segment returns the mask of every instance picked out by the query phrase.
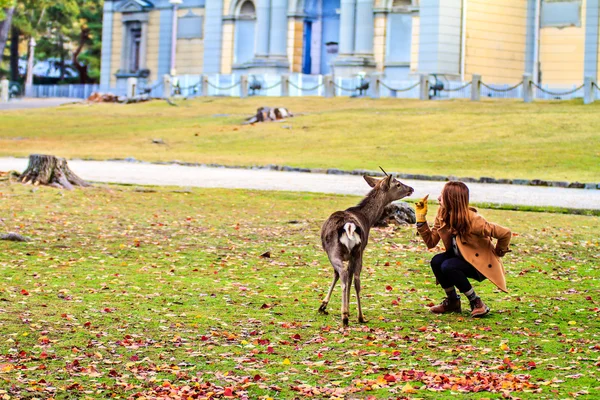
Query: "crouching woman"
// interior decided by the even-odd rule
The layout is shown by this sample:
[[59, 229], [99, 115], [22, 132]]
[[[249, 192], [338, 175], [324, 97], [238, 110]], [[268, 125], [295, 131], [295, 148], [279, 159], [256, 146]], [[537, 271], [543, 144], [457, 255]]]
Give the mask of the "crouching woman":
[[[476, 294], [469, 280], [483, 281], [487, 278], [501, 290], [507, 292], [504, 268], [500, 260], [509, 250], [511, 231], [504, 227], [487, 221], [473, 208], [469, 207], [469, 190], [463, 182], [447, 182], [438, 200], [440, 206], [432, 229], [426, 221], [427, 207], [427, 196], [416, 204], [417, 230], [429, 249], [433, 248], [442, 240], [446, 251], [434, 256], [431, 261], [431, 267], [437, 281], [445, 291], [447, 296], [439, 305], [431, 307], [430, 311], [437, 314], [461, 312], [461, 301], [456, 288], [467, 297], [470, 303], [472, 317], [483, 317], [490, 310]], [[496, 245], [492, 243], [492, 238], [498, 239]]]

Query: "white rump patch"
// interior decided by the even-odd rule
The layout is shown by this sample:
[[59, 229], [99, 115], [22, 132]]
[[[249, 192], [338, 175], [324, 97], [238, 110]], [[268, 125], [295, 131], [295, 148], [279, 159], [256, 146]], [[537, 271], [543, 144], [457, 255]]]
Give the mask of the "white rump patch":
[[355, 246], [361, 243], [360, 237], [356, 231], [356, 224], [348, 222], [344, 226], [344, 231], [340, 237], [340, 242], [347, 247], [348, 250], [352, 250]]

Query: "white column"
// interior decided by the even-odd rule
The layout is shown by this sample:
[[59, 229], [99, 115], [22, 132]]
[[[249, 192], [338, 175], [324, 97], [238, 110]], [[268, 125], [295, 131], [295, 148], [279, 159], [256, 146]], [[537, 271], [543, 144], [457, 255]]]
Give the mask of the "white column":
[[148, 21], [141, 21], [141, 33], [140, 48], [140, 52], [139, 69], [147, 69], [147, 47], [148, 25]]
[[373, 4], [373, 0], [357, 0], [356, 7], [356, 26], [355, 45], [354, 52], [358, 55], [373, 55], [373, 45], [374, 23]]
[[271, 0], [258, 0], [258, 3], [256, 11], [257, 20], [256, 25], [257, 29], [255, 50], [256, 48], [256, 56], [261, 57], [266, 57], [269, 53], [269, 35], [271, 15]]
[[351, 55], [354, 53], [355, 29], [355, 16], [356, 0], [341, 0], [340, 32], [339, 55]]
[[271, 23], [269, 47], [269, 56], [286, 57], [287, 43], [287, 0], [271, 0]]

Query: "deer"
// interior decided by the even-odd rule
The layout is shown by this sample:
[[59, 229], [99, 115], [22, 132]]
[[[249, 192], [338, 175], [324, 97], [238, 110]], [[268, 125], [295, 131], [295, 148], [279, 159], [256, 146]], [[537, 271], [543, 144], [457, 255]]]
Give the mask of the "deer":
[[[326, 220], [321, 229], [321, 236], [322, 246], [325, 251], [334, 270], [333, 281], [325, 298], [318, 309], [319, 313], [328, 314], [326, 309], [337, 282], [341, 280], [342, 295], [341, 314], [343, 326], [347, 328], [349, 317], [349, 303], [352, 281], [356, 292], [359, 323], [366, 323], [361, 307], [360, 294], [361, 289], [360, 278], [362, 267], [363, 254], [368, 242], [370, 228], [378, 222], [382, 215], [385, 207], [393, 201], [409, 196], [414, 192], [413, 188], [402, 183], [381, 169], [387, 175], [382, 180], [368, 176], [363, 177], [372, 189], [357, 206], [351, 207], [343, 211], [336, 211]], [[347, 266], [343, 266], [346, 261]]]

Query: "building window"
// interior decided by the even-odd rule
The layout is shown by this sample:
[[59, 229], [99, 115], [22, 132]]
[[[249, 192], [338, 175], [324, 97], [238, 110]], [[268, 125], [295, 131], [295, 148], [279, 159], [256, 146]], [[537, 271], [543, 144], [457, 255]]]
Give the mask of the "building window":
[[242, 64], [251, 60], [255, 54], [255, 31], [256, 13], [254, 3], [249, 0], [245, 0], [240, 6], [236, 15], [235, 30], [234, 57], [234, 64]]
[[577, 27], [581, 27], [581, 10], [582, 4], [581, 0], [543, 0], [541, 7], [541, 27], [556, 27], [560, 28], [573, 26]]
[[131, 52], [130, 72], [134, 73], [139, 71], [140, 67], [141, 38], [142, 35], [141, 28], [136, 28], [131, 30]]
[[190, 9], [187, 14], [183, 16], [178, 18], [178, 31], [177, 35], [178, 39], [202, 39], [203, 35], [203, 18], [200, 16], [193, 13]]

